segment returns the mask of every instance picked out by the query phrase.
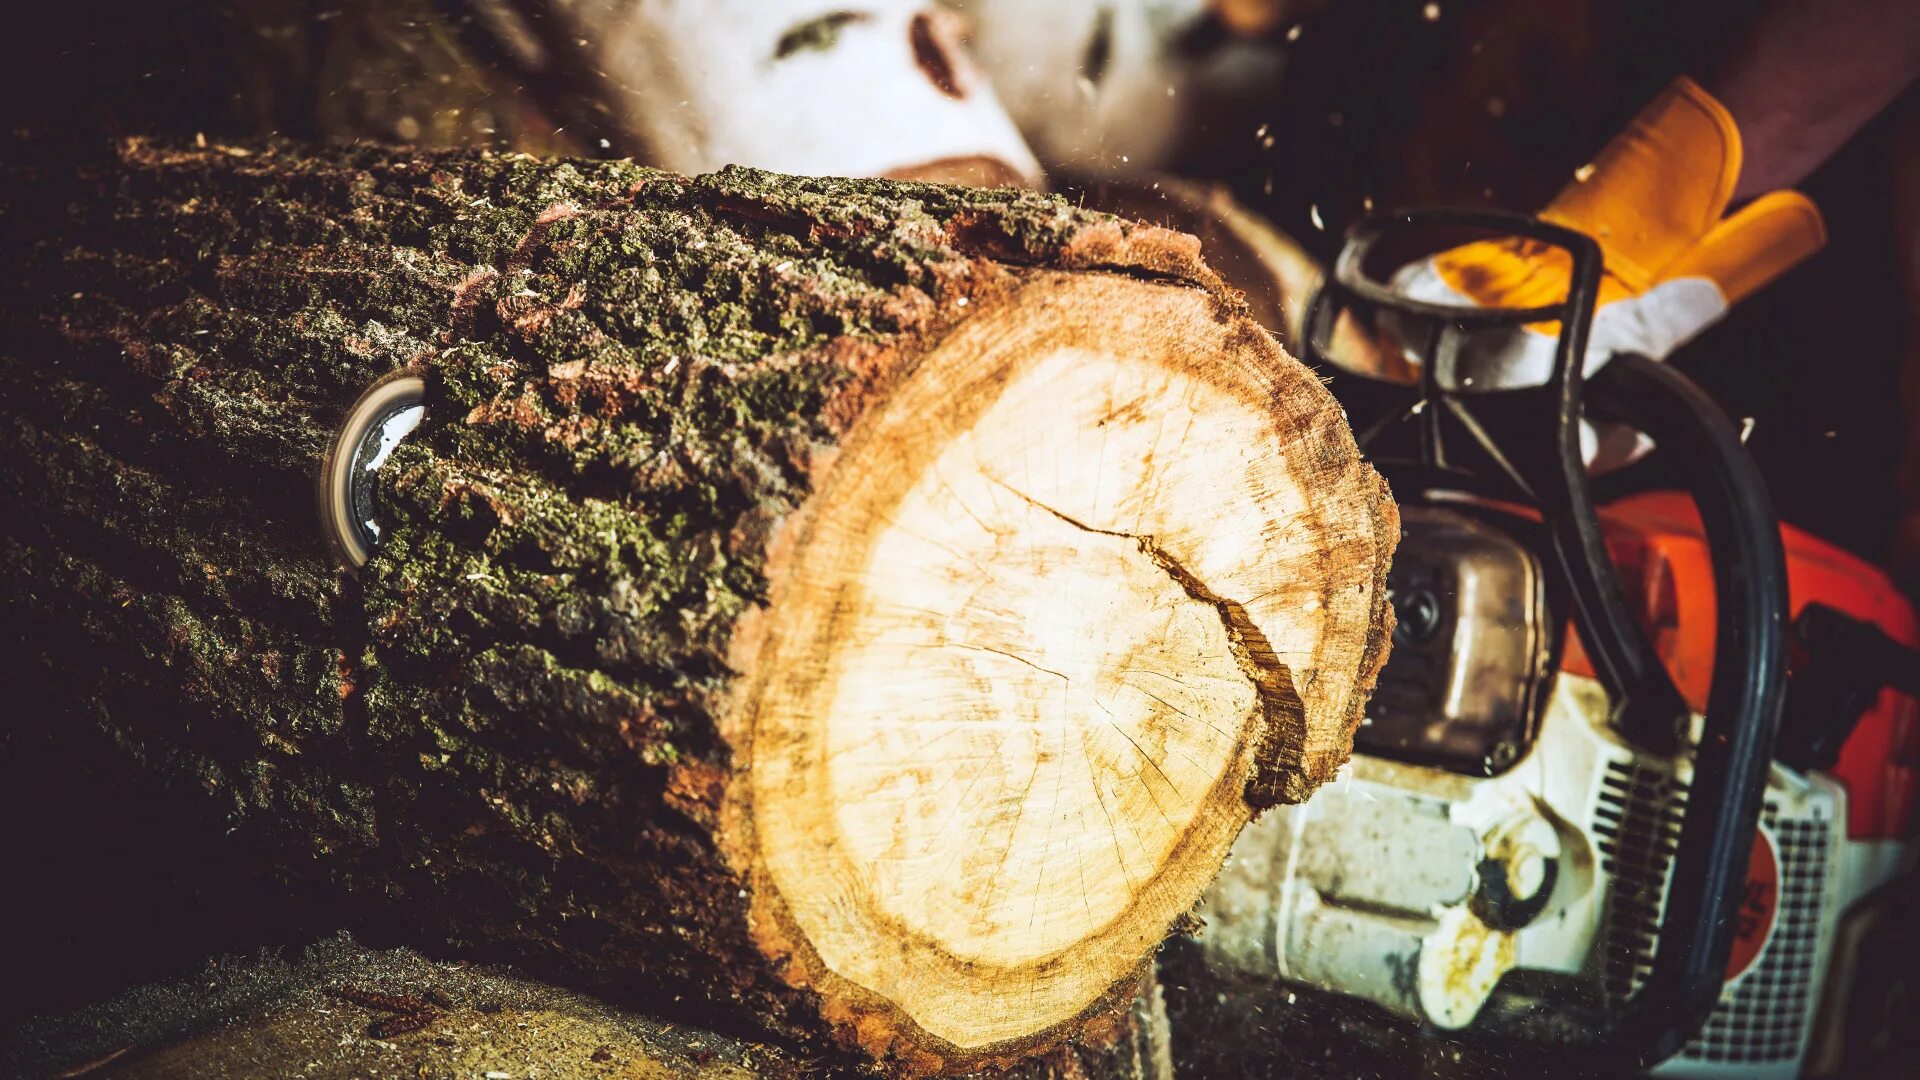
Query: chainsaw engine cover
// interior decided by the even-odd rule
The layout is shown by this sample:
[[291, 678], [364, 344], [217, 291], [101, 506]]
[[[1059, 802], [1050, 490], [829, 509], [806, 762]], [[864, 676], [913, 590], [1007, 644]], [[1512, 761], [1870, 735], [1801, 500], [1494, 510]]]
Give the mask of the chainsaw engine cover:
[[1402, 507], [1402, 538], [1387, 582], [1397, 621], [1392, 650], [1355, 741], [1357, 752], [1480, 776], [1496, 775], [1518, 761], [1532, 741], [1550, 673], [1551, 631], [1542, 569], [1537, 557], [1507, 532], [1455, 510], [1431, 506]]

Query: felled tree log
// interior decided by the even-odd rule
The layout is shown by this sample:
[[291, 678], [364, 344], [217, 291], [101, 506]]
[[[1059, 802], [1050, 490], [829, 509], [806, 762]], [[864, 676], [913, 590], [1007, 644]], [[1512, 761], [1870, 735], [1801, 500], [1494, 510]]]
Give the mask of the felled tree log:
[[[0, 328], [0, 625], [17, 628], [3, 662], [26, 701], [11, 735], [22, 745], [59, 745], [65, 731], [103, 731], [129, 765], [224, 806], [230, 834], [296, 884], [330, 888], [473, 946], [602, 987], [660, 986], [741, 1027], [922, 1072], [972, 1070], [1111, 1031], [1156, 944], [1197, 899], [1251, 813], [1307, 794], [1342, 762], [1386, 646], [1385, 567], [1398, 528], [1393, 507], [1321, 385], [1246, 318], [1181, 235], [1083, 212], [1041, 195], [727, 171], [692, 180], [622, 164], [279, 147], [169, 147], [133, 141], [88, 162], [6, 166], [0, 254], [16, 276]], [[376, 474], [382, 544], [356, 577], [328, 549], [314, 506], [315, 477], [349, 405], [376, 379], [408, 369], [426, 380], [426, 419]]]

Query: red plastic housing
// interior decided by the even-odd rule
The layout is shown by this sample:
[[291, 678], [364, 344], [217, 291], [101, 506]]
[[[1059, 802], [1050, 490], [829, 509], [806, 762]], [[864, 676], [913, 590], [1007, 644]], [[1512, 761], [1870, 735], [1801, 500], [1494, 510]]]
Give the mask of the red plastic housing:
[[[1715, 635], [1715, 611], [1712, 566], [1699, 518], [1689, 497], [1677, 492], [1653, 492], [1627, 498], [1598, 509], [1604, 534], [1629, 595], [1683, 697], [1695, 711], [1704, 711], [1711, 678]], [[1907, 836], [1914, 828], [1916, 783], [1920, 778], [1920, 700], [1885, 689], [1844, 745], [1831, 775], [1848, 788], [1848, 836], [1856, 840]], [[1855, 556], [1795, 528], [1783, 525], [1792, 616], [1813, 601], [1876, 625], [1891, 638], [1907, 646], [1920, 646], [1920, 617], [1883, 571]], [[1570, 626], [1561, 669], [1577, 674], [1593, 676], [1592, 665]]]

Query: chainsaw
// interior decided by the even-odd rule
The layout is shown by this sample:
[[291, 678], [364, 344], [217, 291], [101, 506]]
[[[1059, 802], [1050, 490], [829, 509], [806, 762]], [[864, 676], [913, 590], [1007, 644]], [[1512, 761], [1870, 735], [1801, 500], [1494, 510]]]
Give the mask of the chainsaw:
[[[1912, 972], [1894, 959], [1914, 938], [1897, 905], [1912, 892], [1920, 849], [1914, 802], [1920, 738], [1920, 619], [1880, 569], [1776, 519], [1759, 473], [1726, 415], [1677, 369], [1619, 354], [1588, 378], [1581, 369], [1602, 263], [1590, 238], [1528, 218], [1465, 210], [1377, 215], [1356, 226], [1312, 305], [1300, 350], [1325, 373], [1400, 504], [1404, 531], [1388, 584], [1399, 624], [1346, 773], [1301, 805], [1271, 811], [1245, 833], [1207, 901], [1195, 946], [1209, 968], [1254, 994], [1354, 998], [1438, 1037], [1564, 1062], [1685, 1077], [1783, 1077], [1851, 1071], [1889, 1032]], [[1426, 234], [1525, 236], [1565, 251], [1573, 281], [1563, 302], [1529, 309], [1490, 310], [1415, 302], [1396, 295], [1374, 264]], [[1682, 485], [1597, 503], [1581, 453], [1581, 419], [1624, 424], [1647, 435]], [[1459, 344], [1483, 327], [1558, 323], [1554, 373], [1541, 387], [1474, 390]], [[1344, 371], [1326, 356], [1337, 319], [1391, 324], [1420, 357], [1417, 384], [1391, 383]]]

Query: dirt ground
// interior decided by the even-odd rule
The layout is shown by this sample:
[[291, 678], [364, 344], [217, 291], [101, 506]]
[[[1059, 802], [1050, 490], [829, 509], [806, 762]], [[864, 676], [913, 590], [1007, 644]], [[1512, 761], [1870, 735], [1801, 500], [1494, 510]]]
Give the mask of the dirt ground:
[[289, 959], [272, 953], [217, 959], [175, 981], [144, 987], [66, 1015], [29, 1020], [0, 1037], [0, 1076], [223, 1080], [262, 1077], [523, 1080], [570, 1077], [742, 1079], [810, 1072], [807, 1063], [769, 1049], [614, 1009], [588, 996], [535, 983], [505, 969], [429, 960], [410, 950], [371, 951], [342, 934]]

